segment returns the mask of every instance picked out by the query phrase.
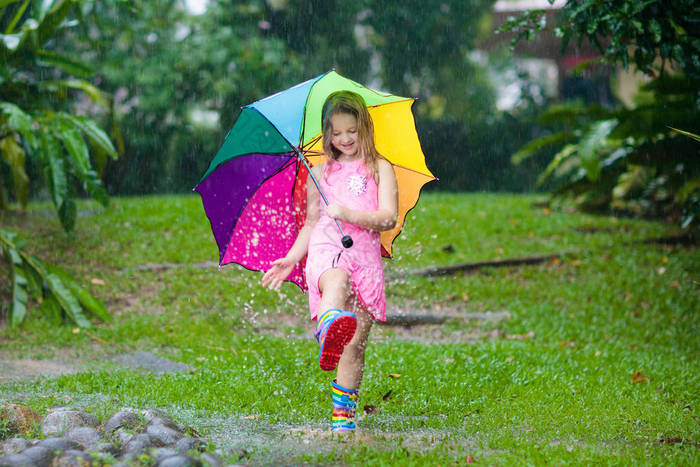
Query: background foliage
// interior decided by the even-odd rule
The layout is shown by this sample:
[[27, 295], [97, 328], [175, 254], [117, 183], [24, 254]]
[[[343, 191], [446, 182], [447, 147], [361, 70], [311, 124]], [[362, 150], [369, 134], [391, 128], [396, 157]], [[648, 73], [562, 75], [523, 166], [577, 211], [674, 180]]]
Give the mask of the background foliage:
[[[517, 164], [545, 148], [558, 147], [558, 151], [542, 174], [540, 180], [553, 179], [557, 187], [554, 195], [572, 196], [581, 208], [598, 211], [612, 209], [638, 215], [666, 217], [687, 227], [697, 225], [700, 218], [700, 161], [697, 156], [700, 147], [694, 139], [675, 131], [674, 127], [695, 134], [700, 128], [700, 38], [698, 34], [700, 7], [688, 0], [670, 3], [659, 0], [615, 2], [615, 8], [609, 8], [609, 2], [568, 0], [553, 33], [562, 38], [562, 49], [571, 41], [589, 40], [602, 53], [599, 61], [612, 66], [631, 67], [646, 74], [650, 82], [641, 86], [633, 105], [606, 109], [595, 105], [584, 107], [576, 103], [552, 106], [538, 121], [552, 125], [554, 131], [529, 143], [513, 156]], [[515, 39], [528, 38], [547, 27], [545, 11], [525, 12], [520, 18], [513, 19], [503, 27], [518, 32]]]
[[[124, 156], [110, 165], [104, 179], [111, 193], [187, 192], [196, 184], [239, 113], [239, 107], [333, 68], [351, 79], [397, 93], [420, 98], [415, 107], [418, 128], [431, 167], [441, 180], [430, 189], [494, 189], [520, 191], [533, 188], [534, 172], [529, 166], [512, 168], [507, 159], [529, 133], [518, 128], [512, 117], [496, 112], [493, 89], [486, 71], [467, 56], [479, 36], [489, 31], [488, 13], [493, 0], [409, 2], [273, 1], [251, 0], [238, 2], [210, 1], [204, 15], [192, 16], [183, 9], [181, 0], [129, 1], [82, 2], [82, 21], [68, 45], [97, 69], [100, 86], [114, 96], [117, 121], [123, 135]], [[453, 177], [455, 165], [466, 168]], [[496, 164], [500, 171], [484, 170]]]
[[108, 137], [93, 120], [80, 114], [71, 106], [81, 97], [104, 109], [109, 107], [100, 90], [87, 80], [93, 70], [82, 61], [62, 52], [59, 41], [75, 23], [67, 19], [78, 1], [66, 0], [53, 2], [9, 0], [0, 3], [0, 134], [0, 209], [6, 208], [12, 195], [24, 208], [30, 196], [30, 181], [46, 188], [65, 230], [72, 230], [76, 216], [75, 195], [86, 194], [106, 205], [108, 197], [99, 177], [108, 157], [116, 158], [117, 153]]

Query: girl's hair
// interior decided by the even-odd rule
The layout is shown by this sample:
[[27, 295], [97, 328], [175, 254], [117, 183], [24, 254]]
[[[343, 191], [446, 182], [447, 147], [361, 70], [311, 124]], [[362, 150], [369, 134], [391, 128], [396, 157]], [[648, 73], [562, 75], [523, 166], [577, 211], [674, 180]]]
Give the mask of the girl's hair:
[[341, 113], [350, 114], [356, 118], [360, 154], [364, 161], [365, 165], [374, 179], [378, 181], [377, 159], [383, 158], [376, 149], [374, 141], [374, 128], [372, 119], [367, 109], [364, 99], [359, 94], [349, 91], [337, 91], [328, 96], [322, 108], [322, 125], [323, 147], [325, 153], [328, 157], [327, 169], [326, 174], [332, 170], [333, 164], [341, 154], [331, 143], [332, 135], [332, 126], [330, 121], [332, 116]]

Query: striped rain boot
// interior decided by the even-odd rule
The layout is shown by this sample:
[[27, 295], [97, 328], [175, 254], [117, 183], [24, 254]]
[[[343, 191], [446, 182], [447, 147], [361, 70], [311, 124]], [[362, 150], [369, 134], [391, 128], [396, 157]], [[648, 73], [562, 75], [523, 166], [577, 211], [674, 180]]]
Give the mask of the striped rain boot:
[[356, 330], [357, 322], [355, 315], [350, 312], [344, 312], [338, 309], [329, 309], [320, 316], [318, 320], [315, 336], [320, 345], [319, 360], [320, 367], [325, 371], [329, 371], [335, 369], [342, 354], [344, 346], [350, 342]]
[[355, 389], [347, 389], [337, 384], [334, 379], [332, 383], [332, 432], [336, 433], [345, 432], [355, 432], [355, 424], [354, 420], [358, 396], [358, 391]]

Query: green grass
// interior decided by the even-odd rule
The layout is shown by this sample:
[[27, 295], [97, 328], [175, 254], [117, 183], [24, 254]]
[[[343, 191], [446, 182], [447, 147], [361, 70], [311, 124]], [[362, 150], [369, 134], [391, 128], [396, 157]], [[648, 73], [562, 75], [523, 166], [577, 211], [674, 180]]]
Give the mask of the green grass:
[[[305, 296], [293, 285], [285, 285], [280, 293], [261, 289], [260, 274], [233, 265], [221, 269], [197, 266], [219, 256], [198, 196], [170, 196], [114, 199], [110, 210], [85, 201], [74, 234], [64, 234], [46, 205], [33, 205], [26, 216], [4, 215], [0, 223], [23, 234], [33, 254], [67, 268], [107, 304], [115, 320], [82, 333], [53, 325], [33, 310], [21, 330], [0, 329], [0, 354], [7, 358], [72, 358], [90, 363], [89, 369], [73, 375], [6, 382], [0, 389], [0, 400], [25, 403], [41, 411], [67, 403], [86, 408], [102, 419], [121, 406], [157, 407], [223, 446], [249, 449], [248, 463], [292, 462], [317, 464], [418, 465], [464, 464], [467, 454], [482, 464], [521, 465], [700, 464], [700, 295], [700, 254], [696, 248], [642, 244], [639, 240], [675, 233], [673, 227], [658, 223], [533, 208], [534, 197], [497, 194], [425, 194], [395, 244], [395, 259], [386, 262], [388, 299], [394, 308], [450, 313], [446, 325], [406, 330], [382, 327], [372, 331], [360, 405], [376, 405], [380, 410], [359, 420], [365, 434], [355, 441], [329, 439], [322, 435], [328, 424], [328, 375], [318, 370]], [[429, 278], [408, 274], [414, 268], [548, 253], [567, 253], [562, 259], [534, 266], [484, 269], [476, 273]], [[192, 365], [192, 371], [159, 375], [135, 371], [112, 363], [111, 354], [142, 349]], [[508, 311], [508, 320], [470, 320], [470, 312]], [[9, 285], [0, 286], [3, 311], [8, 307]], [[177, 268], [142, 270], [138, 266], [168, 263]], [[650, 381], [634, 384], [630, 376], [639, 369]], [[311, 435], [284, 435], [289, 429], [310, 430]], [[7, 270], [4, 262], [0, 277], [6, 285]]]

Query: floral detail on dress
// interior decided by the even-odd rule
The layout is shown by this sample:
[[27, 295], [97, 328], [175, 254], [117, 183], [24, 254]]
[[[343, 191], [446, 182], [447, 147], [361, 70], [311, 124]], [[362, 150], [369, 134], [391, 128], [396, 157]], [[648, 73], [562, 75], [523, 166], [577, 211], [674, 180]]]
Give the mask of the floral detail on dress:
[[355, 174], [351, 176], [347, 179], [347, 182], [349, 191], [358, 196], [362, 193], [367, 192], [367, 177]]

